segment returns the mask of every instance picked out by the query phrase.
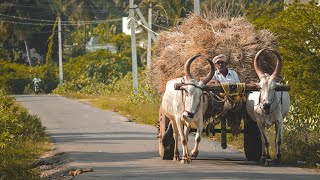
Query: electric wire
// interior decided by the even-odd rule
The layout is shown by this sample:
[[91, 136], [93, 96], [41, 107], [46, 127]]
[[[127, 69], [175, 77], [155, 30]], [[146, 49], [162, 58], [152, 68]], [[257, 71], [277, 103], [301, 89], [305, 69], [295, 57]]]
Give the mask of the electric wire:
[[[93, 23], [93, 24], [107, 22], [119, 21], [123, 19], [119, 18], [117, 19], [101, 20], [84, 21], [61, 21], [61, 23], [68, 24], [78, 24], [78, 22], [85, 23], [85, 24], [88, 23], [88, 24]], [[35, 19], [22, 17], [16, 16], [12, 16], [4, 14], [1, 14], [0, 12], [0, 16], [16, 19], [19, 19], [31, 21], [48, 22], [54, 23], [55, 21], [56, 20], [51, 20]]]

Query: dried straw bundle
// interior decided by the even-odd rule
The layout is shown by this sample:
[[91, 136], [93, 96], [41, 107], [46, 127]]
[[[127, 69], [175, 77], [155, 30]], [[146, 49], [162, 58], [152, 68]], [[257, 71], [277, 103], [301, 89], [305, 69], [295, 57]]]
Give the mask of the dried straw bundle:
[[[193, 62], [191, 69], [194, 76], [198, 78], [206, 76], [209, 70], [209, 64], [203, 60], [206, 58], [212, 58], [219, 54], [225, 54], [228, 58], [228, 67], [234, 69], [239, 75], [242, 82], [248, 83], [258, 79], [253, 67], [253, 58], [260, 49], [269, 47], [276, 49], [277, 45], [275, 36], [268, 31], [264, 30], [256, 32], [253, 25], [244, 18], [235, 18], [230, 20], [224, 19], [206, 19], [199, 16], [193, 15], [183, 21], [180, 26], [173, 28], [168, 31], [164, 31], [159, 34], [153, 53], [153, 62], [150, 74], [152, 82], [158, 93], [163, 94], [165, 89], [165, 85], [167, 81], [184, 75], [184, 65], [187, 59], [197, 53], [203, 55]], [[272, 73], [275, 66], [275, 61], [273, 56], [267, 55], [259, 60], [261, 67], [265, 72]]]

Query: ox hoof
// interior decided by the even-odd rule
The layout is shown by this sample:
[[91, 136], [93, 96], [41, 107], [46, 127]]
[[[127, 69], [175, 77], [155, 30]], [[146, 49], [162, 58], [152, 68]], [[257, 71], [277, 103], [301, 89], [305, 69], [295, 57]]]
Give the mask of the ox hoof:
[[265, 166], [270, 166], [271, 160], [272, 159], [266, 159], [265, 164]]
[[182, 159], [181, 162], [180, 160], [181, 164], [187, 164], [191, 162], [191, 159], [189, 158], [185, 159]]
[[176, 156], [173, 157], [173, 161], [179, 161], [180, 160], [179, 156], [174, 155]]
[[281, 154], [277, 154], [279, 155], [276, 155], [276, 157], [274, 161], [276, 164], [280, 164], [281, 162]]
[[190, 154], [191, 157], [197, 158], [197, 157], [199, 153], [199, 151], [192, 151]]
[[266, 161], [266, 157], [261, 157], [260, 162], [262, 164], [264, 164]]

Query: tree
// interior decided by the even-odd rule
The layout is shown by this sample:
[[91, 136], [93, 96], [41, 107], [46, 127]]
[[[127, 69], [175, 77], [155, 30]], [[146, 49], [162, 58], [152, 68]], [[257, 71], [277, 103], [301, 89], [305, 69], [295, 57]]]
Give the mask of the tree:
[[193, 10], [193, 1], [187, 0], [159, 0], [160, 4], [166, 11], [168, 15], [170, 25], [175, 26], [179, 24], [182, 20], [185, 17], [189, 14], [191, 14]]
[[[320, 97], [319, 91], [320, 87], [320, 78], [319, 80], [320, 72], [320, 7], [313, 4], [309, 4], [305, 5], [301, 4], [294, 4], [289, 6], [287, 10], [280, 13], [278, 17], [271, 21], [270, 29], [279, 37], [280, 45], [280, 52], [285, 60], [286, 67], [283, 72], [289, 82], [292, 83], [292, 94], [295, 99], [304, 99], [308, 101], [309, 106], [320, 105], [319, 99]], [[319, 113], [319, 109], [315, 110]]]
[[291, 100], [294, 108], [292, 111], [293, 116], [295, 116], [295, 120], [300, 122], [299, 126], [301, 125], [312, 126], [320, 128], [319, 116], [320, 112], [320, 104], [319, 100], [320, 96], [319, 92], [320, 86], [320, 13], [320, 7], [312, 3], [304, 4], [295, 3], [288, 6], [285, 11], [281, 6], [265, 7], [260, 7], [259, 10], [249, 16], [255, 24], [258, 29], [267, 29], [274, 33], [278, 37], [279, 43], [279, 51], [284, 60], [284, 66], [282, 72], [282, 74], [287, 82], [288, 81], [291, 87], [290, 92]]
[[[13, 2], [9, 0], [4, 0], [0, 5], [0, 13], [3, 14], [0, 18], [1, 24], [4, 24], [0, 28], [2, 36], [0, 36], [1, 42], [5, 48], [6, 53], [2, 55], [14, 62], [18, 62], [22, 63], [22, 47], [25, 46], [24, 50], [26, 55], [28, 56], [29, 64], [32, 65], [32, 62], [29, 56], [28, 50], [32, 47], [46, 47], [46, 40], [49, 35], [43, 36], [44, 40], [42, 39], [34, 44], [30, 46], [30, 42], [34, 37], [38, 37], [40, 31], [50, 28], [47, 24], [50, 24], [47, 22], [41, 22], [40, 18], [48, 20], [52, 19], [53, 15], [51, 9], [47, 5], [50, 1], [41, 1], [17, 0]], [[42, 54], [46, 54], [43, 51]], [[21, 54], [18, 56], [15, 54]]]

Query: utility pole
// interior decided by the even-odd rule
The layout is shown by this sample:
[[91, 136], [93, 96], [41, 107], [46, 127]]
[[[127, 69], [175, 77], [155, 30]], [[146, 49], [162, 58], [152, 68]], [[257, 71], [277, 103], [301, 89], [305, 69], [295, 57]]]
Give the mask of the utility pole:
[[58, 35], [59, 51], [59, 73], [60, 85], [64, 84], [63, 83], [63, 73], [62, 58], [62, 48], [61, 33], [61, 18], [59, 13], [58, 17], [59, 15], [58, 26]]
[[147, 68], [150, 69], [151, 69], [151, 42], [152, 44], [151, 39], [151, 33], [153, 33], [149, 31], [152, 29], [152, 11], [153, 5], [154, 4], [150, 3], [148, 5], [148, 23], [150, 30], [148, 30], [148, 42], [147, 46], [148, 44], [147, 49]]
[[133, 82], [133, 86], [134, 94], [137, 94], [138, 92], [138, 77], [137, 60], [136, 43], [135, 26], [135, 22], [133, 18], [134, 18], [134, 0], [130, 0], [129, 7], [130, 26], [131, 32], [131, 42], [132, 60], [132, 70]]
[[200, 15], [200, 0], [194, 0], [194, 12], [196, 15]]
[[156, 41], [156, 37], [155, 35], [151, 30], [149, 26], [147, 21], [145, 19], [143, 15], [137, 5], [134, 6], [134, 7], [137, 13], [140, 18], [141, 21], [146, 28], [147, 26], [147, 29], [150, 33], [151, 31], [151, 37], [153, 41]]
[[32, 66], [32, 62], [30, 56], [30, 52], [28, 44], [26, 40], [24, 40], [25, 45], [26, 49], [27, 59], [29, 63], [30, 66]]

